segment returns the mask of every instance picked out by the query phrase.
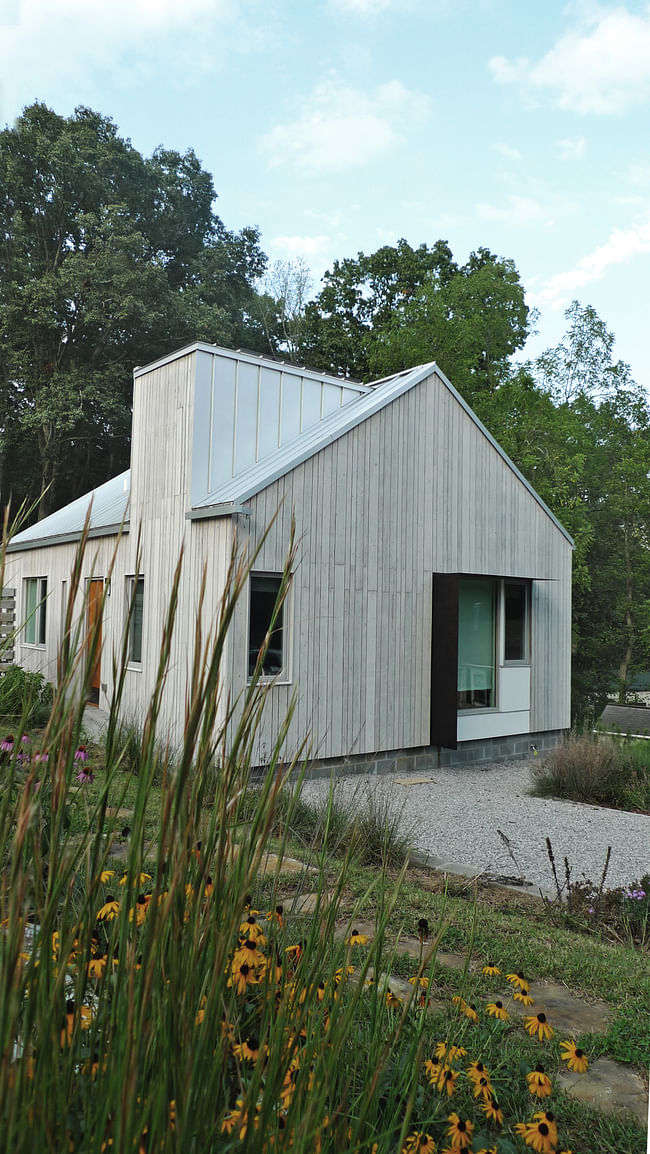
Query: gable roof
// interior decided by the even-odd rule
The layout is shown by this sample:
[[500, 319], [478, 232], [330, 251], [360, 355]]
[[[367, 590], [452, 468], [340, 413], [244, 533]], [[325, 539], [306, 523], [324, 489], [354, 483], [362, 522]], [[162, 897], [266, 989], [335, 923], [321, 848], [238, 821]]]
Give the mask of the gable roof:
[[[371, 382], [368, 386], [352, 384], [359, 396], [326, 416], [318, 423], [264, 458], [227, 480], [193, 504], [186, 514], [189, 519], [212, 518], [231, 515], [255, 495], [429, 377], [435, 374], [513, 473], [570, 544], [574, 544], [570, 535], [450, 382], [434, 361]], [[130, 488], [130, 469], [13, 537], [8, 547], [10, 552], [79, 540], [88, 510], [92, 502], [90, 537], [113, 535], [126, 526]], [[239, 357], [278, 368], [278, 361], [250, 354], [242, 354], [198, 342], [134, 372], [137, 376], [189, 352], [203, 350]], [[310, 373], [315, 378], [322, 380], [325, 375]], [[339, 378], [331, 378], [332, 382], [343, 383]]]
[[231, 515], [252, 497], [320, 451], [432, 375], [436, 375], [469, 417], [570, 544], [575, 545], [571, 536], [450, 382], [435, 362], [430, 362], [372, 382], [370, 391], [345, 407], [335, 411], [299, 438], [280, 448], [275, 453], [228, 480], [196, 503], [186, 515], [190, 519]]
[[82, 534], [89, 508], [92, 503], [89, 538], [117, 534], [122, 527], [127, 532], [125, 521], [130, 493], [130, 470], [127, 470], [12, 537], [7, 551], [41, 547], [77, 541]]

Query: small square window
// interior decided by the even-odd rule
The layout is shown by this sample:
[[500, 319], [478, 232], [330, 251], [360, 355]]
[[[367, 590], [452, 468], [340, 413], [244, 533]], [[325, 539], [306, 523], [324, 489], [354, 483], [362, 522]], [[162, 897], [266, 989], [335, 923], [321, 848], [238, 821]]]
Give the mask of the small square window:
[[46, 617], [47, 577], [25, 578], [25, 615], [24, 640], [25, 644], [44, 646], [46, 634]]
[[144, 595], [144, 578], [129, 577], [128, 582], [128, 603], [127, 608], [131, 610], [131, 615], [129, 625], [128, 652], [128, 663], [133, 664], [141, 664], [142, 660], [143, 599]]
[[282, 672], [285, 666], [285, 647], [284, 604], [276, 605], [282, 584], [282, 577], [278, 575], [255, 573], [250, 574], [249, 636], [248, 653], [248, 676], [253, 677], [260, 652], [264, 648], [268, 635], [268, 644], [262, 660], [262, 673], [267, 676], [276, 676]]

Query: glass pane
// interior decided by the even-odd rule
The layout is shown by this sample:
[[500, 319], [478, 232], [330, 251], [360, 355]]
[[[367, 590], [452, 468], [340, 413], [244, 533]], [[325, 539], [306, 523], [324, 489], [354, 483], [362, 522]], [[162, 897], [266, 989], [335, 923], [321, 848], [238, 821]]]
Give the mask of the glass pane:
[[46, 610], [47, 588], [47, 579], [44, 578], [39, 581], [40, 588], [39, 607], [37, 613], [37, 639], [39, 644], [44, 645], [46, 632]]
[[29, 644], [35, 644], [37, 635], [36, 611], [37, 599], [37, 578], [26, 579], [25, 633], [25, 642]]
[[522, 584], [515, 584], [505, 583], [505, 631], [504, 656], [506, 661], [523, 661], [526, 657], [525, 628], [526, 616], [526, 586]]
[[131, 587], [131, 594], [134, 598], [130, 630], [129, 660], [135, 663], [141, 663], [142, 657], [142, 631], [143, 613], [144, 579], [139, 577], [135, 590], [132, 582]]
[[[248, 675], [252, 676], [255, 670], [259, 652], [263, 648], [270, 626], [281, 584], [281, 577], [254, 573], [250, 576], [250, 615], [249, 634]], [[283, 612], [284, 606], [280, 606], [263, 660], [262, 670], [264, 674], [275, 676], [281, 672], [284, 664], [283, 651]]]
[[495, 582], [490, 580], [459, 582], [458, 625], [458, 708], [488, 708], [494, 706], [495, 666]]

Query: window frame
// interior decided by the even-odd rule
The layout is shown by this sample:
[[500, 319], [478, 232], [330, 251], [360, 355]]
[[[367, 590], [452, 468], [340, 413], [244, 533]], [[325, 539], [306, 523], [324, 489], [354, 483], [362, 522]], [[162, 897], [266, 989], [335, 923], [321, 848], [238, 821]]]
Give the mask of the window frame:
[[[47, 586], [49, 579], [45, 576], [31, 576], [23, 579], [24, 611], [23, 615], [24, 619], [22, 645], [34, 649], [45, 649], [47, 634], [47, 615], [46, 606], [48, 594]], [[33, 582], [37, 591], [33, 610], [29, 612], [29, 589]], [[29, 638], [27, 632], [32, 626], [34, 631], [34, 640]]]
[[[498, 713], [502, 712], [500, 671], [505, 668], [529, 668], [531, 664], [530, 624], [531, 620], [531, 580], [526, 578], [499, 577], [479, 574], [461, 574], [458, 582], [483, 581], [490, 580], [494, 586], [494, 704], [490, 706], [477, 706], [457, 707], [457, 715], [469, 716]], [[524, 644], [524, 657], [515, 659], [505, 659], [505, 633], [506, 623], [505, 600], [505, 589], [508, 584], [521, 587], [524, 591], [524, 619], [522, 632]], [[458, 664], [455, 677], [458, 678]]]
[[[285, 594], [281, 608], [281, 654], [282, 660], [280, 669], [274, 673], [261, 671], [259, 678], [260, 682], [280, 684], [289, 684], [291, 680], [290, 657], [290, 630], [289, 626], [291, 587], [291, 583]], [[250, 570], [248, 581], [247, 615], [246, 630], [246, 671], [247, 681], [250, 685], [254, 675], [254, 666], [251, 670], [251, 614], [253, 590], [253, 582], [256, 577], [271, 579], [278, 581], [278, 593], [281, 588], [284, 575], [281, 571], [261, 570]]]
[[[144, 597], [145, 579], [143, 574], [133, 574], [126, 577], [125, 623], [128, 623], [127, 656], [127, 669], [142, 670], [142, 664], [144, 629]], [[142, 586], [142, 602], [140, 610], [140, 651], [139, 658], [133, 657], [133, 644], [136, 620], [136, 609], [137, 586]], [[129, 619], [129, 612], [133, 603], [133, 608]]]

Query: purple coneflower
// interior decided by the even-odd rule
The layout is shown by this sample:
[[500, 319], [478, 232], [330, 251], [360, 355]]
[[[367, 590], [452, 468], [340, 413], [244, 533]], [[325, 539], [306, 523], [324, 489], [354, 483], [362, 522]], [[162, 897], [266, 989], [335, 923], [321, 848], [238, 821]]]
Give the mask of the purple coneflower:
[[77, 781], [83, 784], [90, 784], [94, 781], [94, 776], [92, 771], [89, 767], [88, 769], [82, 768], [77, 775]]
[[75, 761], [84, 762], [88, 760], [88, 754], [86, 746], [82, 744], [80, 744], [75, 754], [74, 759]]
[[14, 738], [13, 734], [8, 734], [0, 743], [0, 750], [4, 752], [10, 753], [13, 749], [14, 745]]

